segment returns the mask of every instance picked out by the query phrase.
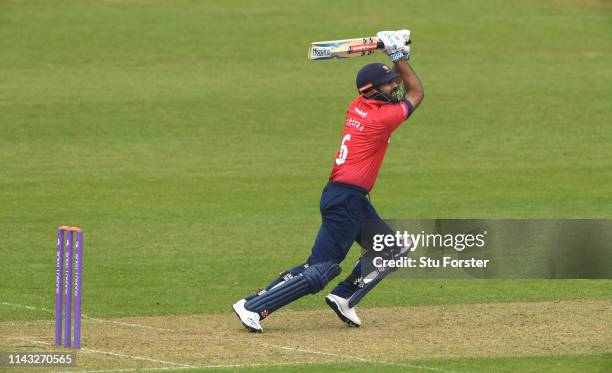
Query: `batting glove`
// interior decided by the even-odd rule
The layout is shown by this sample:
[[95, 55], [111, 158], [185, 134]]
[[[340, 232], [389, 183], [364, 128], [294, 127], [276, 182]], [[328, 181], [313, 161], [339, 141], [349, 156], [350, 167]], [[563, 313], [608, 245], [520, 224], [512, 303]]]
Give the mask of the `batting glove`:
[[390, 31], [382, 31], [377, 33], [377, 37], [379, 41], [383, 42], [385, 46], [385, 51], [389, 56], [393, 62], [397, 61], [403, 58], [404, 54], [403, 54], [402, 50], [404, 46], [404, 39], [401, 33]]
[[402, 49], [403, 58], [407, 61], [409, 61], [411, 55], [411, 51], [410, 46], [405, 46]]
[[410, 59], [411, 53], [409, 42], [410, 42], [410, 30], [404, 29], [403, 30], [399, 30], [395, 32], [399, 33], [402, 38], [404, 42], [404, 45], [403, 45], [401, 50], [403, 54], [403, 58], [408, 61]]
[[402, 39], [404, 44], [408, 44], [410, 40], [410, 37], [411, 31], [407, 29], [403, 29], [401, 30], [397, 30], [396, 33], [398, 33]]

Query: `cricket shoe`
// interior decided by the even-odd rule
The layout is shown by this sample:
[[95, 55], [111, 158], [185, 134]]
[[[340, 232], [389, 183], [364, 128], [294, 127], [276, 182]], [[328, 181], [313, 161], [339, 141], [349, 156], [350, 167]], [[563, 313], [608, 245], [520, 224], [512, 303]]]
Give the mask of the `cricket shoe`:
[[262, 333], [263, 329], [260, 324], [260, 316], [255, 312], [250, 311], [245, 308], [244, 305], [247, 301], [244, 299], [242, 299], [233, 305], [233, 310], [247, 330], [251, 332], [258, 333]]
[[351, 327], [358, 327], [361, 325], [361, 321], [356, 313], [355, 307], [349, 307], [349, 300], [338, 296], [333, 294], [330, 294], [326, 296], [325, 300], [328, 305], [337, 315], [340, 319], [346, 323]]

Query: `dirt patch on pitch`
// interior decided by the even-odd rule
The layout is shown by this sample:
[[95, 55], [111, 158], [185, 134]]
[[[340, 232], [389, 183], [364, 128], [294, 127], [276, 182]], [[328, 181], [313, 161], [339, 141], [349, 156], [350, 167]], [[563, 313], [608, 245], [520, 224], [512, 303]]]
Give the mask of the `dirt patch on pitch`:
[[[594, 300], [590, 301], [572, 301], [372, 308], [359, 310], [364, 326], [358, 329], [346, 328], [330, 310], [312, 311], [281, 311], [264, 321], [265, 334], [246, 333], [233, 314], [127, 318], [104, 320], [85, 319], [83, 323], [83, 349], [78, 356], [80, 369], [153, 368], [168, 368], [187, 369], [192, 367], [271, 365], [335, 362], [410, 362], [422, 359], [515, 356], [531, 356], [612, 352], [612, 301]], [[53, 322], [48, 321], [0, 322], [0, 351], [40, 350], [56, 350], [52, 345]]]

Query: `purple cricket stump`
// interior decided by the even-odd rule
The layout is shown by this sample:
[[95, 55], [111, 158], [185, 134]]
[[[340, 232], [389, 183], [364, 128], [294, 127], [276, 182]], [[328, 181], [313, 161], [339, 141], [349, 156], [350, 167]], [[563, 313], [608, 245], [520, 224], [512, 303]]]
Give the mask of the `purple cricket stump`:
[[71, 347], [71, 328], [72, 294], [72, 273], [73, 239], [73, 232], [69, 230], [66, 233], [65, 274], [64, 309], [64, 347]]
[[64, 232], [63, 227], [59, 227], [57, 234], [57, 243], [56, 266], [55, 310], [56, 314], [55, 323], [55, 345], [61, 345], [62, 319], [62, 294], [63, 288], [62, 284], [63, 268], [64, 246]]
[[74, 295], [75, 299], [74, 318], [74, 348], [80, 348], [81, 326], [82, 281], [82, 263], [83, 259], [82, 255], [83, 237], [83, 232], [79, 230], [76, 235], [75, 271], [75, 278]]

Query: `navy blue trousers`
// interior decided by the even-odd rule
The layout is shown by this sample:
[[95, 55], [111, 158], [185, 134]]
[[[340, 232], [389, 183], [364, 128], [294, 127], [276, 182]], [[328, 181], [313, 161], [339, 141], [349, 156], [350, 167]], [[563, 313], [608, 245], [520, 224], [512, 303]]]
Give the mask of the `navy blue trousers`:
[[[320, 210], [322, 217], [322, 223], [319, 230], [308, 261], [309, 265], [327, 261], [339, 263], [344, 260], [353, 243], [357, 242], [364, 247], [368, 244], [361, 233], [362, 223], [367, 220], [373, 220], [382, 221], [369, 199], [367, 190], [348, 184], [329, 182], [324, 189], [320, 202]], [[361, 278], [361, 266], [359, 260], [349, 276], [332, 290], [332, 293], [344, 298], [349, 298], [358, 288], [356, 281]]]
[[360, 241], [360, 233], [361, 225], [365, 219], [380, 220], [379, 216], [367, 197], [367, 191], [356, 186], [341, 183], [329, 182], [324, 189], [320, 201], [320, 210], [322, 217], [322, 223], [316, 238], [308, 261], [310, 265], [321, 262], [329, 261], [340, 263], [346, 256], [354, 241]]
[[[390, 228], [383, 222], [369, 200], [367, 191], [359, 187], [343, 183], [329, 182], [324, 189], [320, 201], [320, 211], [323, 218], [311, 252], [306, 264], [302, 264], [285, 271], [264, 289], [268, 291], [282, 282], [303, 272], [307, 265], [312, 265], [323, 262], [333, 262], [338, 264], [344, 260], [353, 243], [357, 242], [364, 248], [370, 244], [368, 237], [362, 237], [362, 223], [367, 220], [378, 221], [383, 227], [384, 231], [393, 232]], [[348, 277], [333, 289], [332, 293], [344, 298], [350, 298], [358, 288], [358, 282], [361, 278], [361, 264], [359, 260]], [[246, 297], [247, 301], [258, 294]]]

